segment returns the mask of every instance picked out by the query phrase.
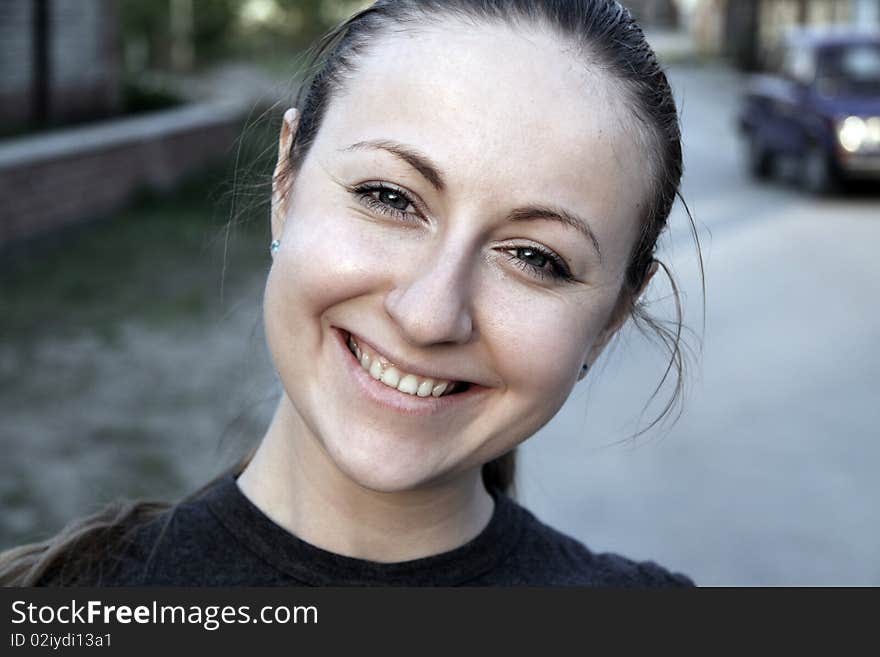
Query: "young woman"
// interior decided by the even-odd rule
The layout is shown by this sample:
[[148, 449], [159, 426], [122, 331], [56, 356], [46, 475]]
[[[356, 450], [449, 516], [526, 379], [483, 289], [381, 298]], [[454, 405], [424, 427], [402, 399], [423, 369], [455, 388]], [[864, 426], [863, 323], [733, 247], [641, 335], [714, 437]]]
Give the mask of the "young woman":
[[[4, 583], [128, 585], [690, 585], [688, 577], [612, 554], [600, 554], [542, 523], [507, 495], [512, 482], [514, 449], [553, 417], [628, 317], [651, 324], [639, 297], [659, 266], [652, 254], [678, 191], [682, 165], [677, 111], [665, 76], [630, 13], [611, 0], [381, 0], [347, 20], [318, 44], [313, 77], [284, 116], [272, 192], [272, 259], [264, 297], [265, 332], [283, 390], [272, 422], [251, 458], [176, 505], [125, 504], [74, 525], [45, 543], [8, 550], [0, 564]], [[677, 337], [673, 334], [673, 363], [681, 369]]]

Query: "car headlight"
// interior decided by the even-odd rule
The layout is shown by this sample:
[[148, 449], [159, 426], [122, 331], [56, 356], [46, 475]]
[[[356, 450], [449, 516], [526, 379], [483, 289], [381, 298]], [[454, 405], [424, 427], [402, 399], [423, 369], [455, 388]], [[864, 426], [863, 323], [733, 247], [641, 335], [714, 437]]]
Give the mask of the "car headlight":
[[854, 116], [850, 116], [838, 123], [837, 132], [838, 139], [842, 147], [848, 152], [853, 153], [859, 150], [865, 142], [868, 136], [868, 126], [866, 121], [859, 117]]
[[842, 148], [848, 152], [853, 153], [868, 148], [875, 148], [880, 147], [880, 117], [871, 117], [865, 118], [854, 116], [850, 116], [837, 122], [836, 129], [838, 140]]

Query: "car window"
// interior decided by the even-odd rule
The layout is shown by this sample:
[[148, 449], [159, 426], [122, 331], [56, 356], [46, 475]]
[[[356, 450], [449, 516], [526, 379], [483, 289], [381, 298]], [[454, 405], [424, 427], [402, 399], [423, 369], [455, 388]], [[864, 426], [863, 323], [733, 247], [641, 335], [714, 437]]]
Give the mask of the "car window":
[[851, 92], [864, 92], [875, 93], [880, 92], [880, 44], [856, 44], [827, 49], [823, 54], [819, 72], [824, 85], [840, 93]]
[[875, 47], [866, 46], [862, 47], [850, 48], [841, 53], [840, 63], [840, 67], [843, 74], [847, 77], [854, 80], [875, 80], [880, 79], [880, 47]]
[[801, 46], [791, 46], [785, 50], [782, 63], [782, 74], [789, 79], [805, 84], [809, 84], [814, 80], [816, 73], [816, 61], [814, 53], [812, 49]]

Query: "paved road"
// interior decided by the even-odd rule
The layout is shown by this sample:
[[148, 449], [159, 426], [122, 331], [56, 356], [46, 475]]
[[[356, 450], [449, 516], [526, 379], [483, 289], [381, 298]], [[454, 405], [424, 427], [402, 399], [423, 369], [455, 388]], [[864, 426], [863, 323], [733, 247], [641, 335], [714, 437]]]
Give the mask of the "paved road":
[[[638, 415], [666, 368], [661, 350], [630, 330], [614, 353], [608, 354], [556, 418], [522, 448], [520, 496], [542, 519], [580, 538], [593, 548], [654, 560], [691, 575], [698, 583], [721, 585], [880, 584], [880, 394], [880, 311], [876, 302], [880, 277], [880, 194], [815, 201], [788, 182], [756, 186], [744, 174], [732, 121], [739, 79], [719, 69], [674, 69], [672, 79], [682, 111], [687, 171], [683, 190], [700, 227], [707, 282], [706, 327], [701, 369], [692, 371], [684, 413], [676, 426], [619, 443], [654, 418], [662, 406], [654, 403], [640, 422]], [[679, 207], [662, 252], [684, 291], [687, 326], [701, 333], [701, 299], [698, 270], [685, 216]], [[669, 286], [654, 287], [654, 298], [669, 295]], [[658, 312], [671, 319], [673, 308], [659, 303]]]

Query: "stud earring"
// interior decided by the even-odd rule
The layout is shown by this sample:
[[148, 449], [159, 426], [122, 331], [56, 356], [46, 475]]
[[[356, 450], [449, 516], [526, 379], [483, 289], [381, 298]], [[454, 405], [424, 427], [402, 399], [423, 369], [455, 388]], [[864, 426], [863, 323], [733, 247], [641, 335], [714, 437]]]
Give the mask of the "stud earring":
[[584, 364], [581, 369], [581, 373], [584, 374], [586, 374], [589, 369], [590, 366], [588, 364]]
[[270, 251], [273, 256], [278, 252], [280, 245], [280, 240], [275, 240], [271, 242], [270, 247]]

